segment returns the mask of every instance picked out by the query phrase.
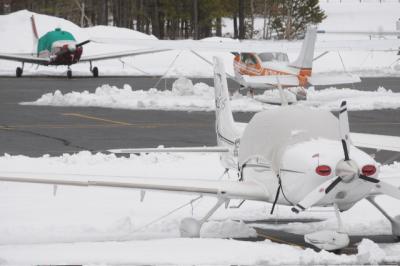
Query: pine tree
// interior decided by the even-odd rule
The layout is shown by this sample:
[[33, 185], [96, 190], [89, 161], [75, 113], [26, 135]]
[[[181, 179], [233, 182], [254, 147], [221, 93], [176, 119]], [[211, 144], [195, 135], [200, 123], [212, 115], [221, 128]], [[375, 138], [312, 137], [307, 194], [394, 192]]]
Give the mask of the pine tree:
[[278, 12], [279, 13], [272, 17], [272, 22], [271, 28], [276, 32], [278, 39], [292, 39], [300, 37], [304, 35], [307, 25], [320, 23], [326, 16], [319, 6], [318, 0], [280, 0], [277, 7]]

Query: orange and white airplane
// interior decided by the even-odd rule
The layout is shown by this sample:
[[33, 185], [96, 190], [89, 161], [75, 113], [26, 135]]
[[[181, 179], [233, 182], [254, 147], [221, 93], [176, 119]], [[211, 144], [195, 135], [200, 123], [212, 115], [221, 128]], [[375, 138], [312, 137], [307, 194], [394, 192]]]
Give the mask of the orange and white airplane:
[[337, 84], [356, 83], [361, 81], [359, 77], [346, 73], [337, 75], [335, 74], [313, 74], [312, 69], [313, 61], [321, 56], [314, 59], [314, 54], [317, 31], [317, 27], [309, 27], [302, 45], [300, 53], [295, 61], [289, 62], [288, 54], [281, 52], [267, 52], [255, 53], [243, 52], [235, 55], [233, 66], [234, 66], [235, 78], [242, 86], [250, 88], [265, 88], [276, 87], [279, 82], [282, 87], [306, 87], [309, 85], [328, 85]]

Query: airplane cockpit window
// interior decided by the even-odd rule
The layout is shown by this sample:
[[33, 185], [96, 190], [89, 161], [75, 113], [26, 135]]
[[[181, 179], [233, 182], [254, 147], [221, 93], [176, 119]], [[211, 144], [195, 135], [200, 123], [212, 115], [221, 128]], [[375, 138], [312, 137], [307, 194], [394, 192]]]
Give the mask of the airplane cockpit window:
[[258, 56], [262, 62], [289, 62], [289, 59], [286, 53], [278, 52], [270, 52], [266, 53], [259, 53]]
[[247, 53], [242, 53], [241, 56], [241, 61], [245, 63], [246, 64], [257, 64], [256, 58], [251, 54]]
[[253, 55], [249, 55], [248, 60], [249, 61], [245, 63], [249, 64], [257, 64], [257, 60], [256, 59]]

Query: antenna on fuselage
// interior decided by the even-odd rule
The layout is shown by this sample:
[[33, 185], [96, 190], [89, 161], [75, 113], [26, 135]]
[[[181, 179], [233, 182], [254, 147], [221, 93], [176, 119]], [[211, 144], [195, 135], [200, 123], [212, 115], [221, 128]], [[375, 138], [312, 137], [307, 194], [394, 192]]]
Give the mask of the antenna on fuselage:
[[276, 77], [277, 81], [277, 86], [278, 88], [281, 101], [281, 105], [283, 106], [287, 106], [288, 105], [288, 101], [285, 94], [283, 90], [278, 76]]

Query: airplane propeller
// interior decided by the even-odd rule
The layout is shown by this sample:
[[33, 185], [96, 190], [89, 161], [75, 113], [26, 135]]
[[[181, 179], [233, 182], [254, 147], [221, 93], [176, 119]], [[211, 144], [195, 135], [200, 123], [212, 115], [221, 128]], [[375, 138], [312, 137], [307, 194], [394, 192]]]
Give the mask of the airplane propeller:
[[344, 159], [337, 164], [335, 172], [337, 176], [325, 182], [313, 190], [302, 200], [291, 209], [294, 213], [299, 213], [299, 211], [303, 211], [312, 206], [321, 200], [339, 184], [342, 182], [347, 183], [351, 182], [355, 178], [359, 178], [365, 181], [376, 184], [375, 189], [380, 192], [396, 198], [400, 199], [400, 190], [397, 188], [378, 179], [361, 174], [359, 168], [355, 161], [350, 159], [350, 153], [348, 147], [350, 130], [349, 129], [347, 106], [346, 101], [342, 101], [339, 114], [339, 122], [341, 142], [343, 147]]
[[85, 40], [87, 41], [84, 41], [80, 43], [76, 44], [76, 47], [80, 47], [90, 42], [90, 40]]
[[75, 50], [79, 47], [80, 47], [90, 42], [90, 40], [87, 40], [80, 43], [73, 45], [74, 44], [65, 45], [62, 48], [57, 54], [57, 56], [61, 56], [69, 52], [75, 52]]

